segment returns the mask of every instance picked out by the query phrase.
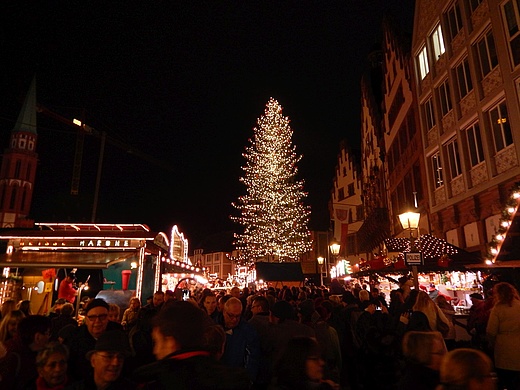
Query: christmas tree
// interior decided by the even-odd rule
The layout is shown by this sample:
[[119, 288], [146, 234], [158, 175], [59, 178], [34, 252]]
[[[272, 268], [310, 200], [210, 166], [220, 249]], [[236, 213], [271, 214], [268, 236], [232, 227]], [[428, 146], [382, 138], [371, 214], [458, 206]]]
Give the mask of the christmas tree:
[[297, 165], [302, 156], [297, 154], [291, 140], [293, 132], [289, 124], [289, 118], [282, 116], [282, 106], [272, 97], [267, 104], [264, 114], [257, 121], [257, 127], [253, 128], [254, 136], [243, 154], [247, 164], [242, 168], [246, 174], [239, 180], [246, 185], [247, 194], [238, 198], [238, 202], [232, 204], [242, 213], [239, 217], [230, 217], [243, 227], [243, 232], [235, 235], [235, 247], [240, 254], [239, 263], [250, 265], [257, 261], [273, 261], [277, 262], [298, 261], [301, 255], [309, 251], [311, 244], [309, 231], [307, 226], [311, 209], [302, 202], [307, 195], [303, 190], [303, 181], [295, 180], [298, 172]]

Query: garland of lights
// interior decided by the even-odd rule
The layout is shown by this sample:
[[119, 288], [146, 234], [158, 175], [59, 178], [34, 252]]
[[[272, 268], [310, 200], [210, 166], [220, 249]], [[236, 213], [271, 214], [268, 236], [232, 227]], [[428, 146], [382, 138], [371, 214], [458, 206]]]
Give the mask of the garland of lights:
[[240, 196], [233, 206], [241, 212], [240, 216], [231, 216], [231, 220], [243, 226], [243, 233], [235, 234], [234, 244], [239, 254], [234, 259], [238, 265], [251, 267], [254, 262], [264, 259], [282, 262], [298, 260], [302, 254], [308, 252], [311, 247], [310, 233], [308, 227], [310, 208], [302, 203], [307, 194], [303, 189], [303, 182], [295, 179], [298, 172], [297, 163], [303, 158], [295, 153], [296, 149], [291, 140], [293, 132], [289, 124], [289, 118], [282, 115], [282, 107], [275, 99], [270, 98], [263, 114], [257, 121], [257, 125], [253, 130], [255, 135], [243, 154], [247, 164], [241, 168], [246, 173], [239, 179], [246, 187], [246, 195]]
[[513, 219], [518, 209], [520, 198], [520, 182], [518, 182], [511, 188], [511, 194], [502, 213], [498, 230], [496, 234], [488, 245], [488, 257], [486, 260], [486, 264], [490, 265], [495, 263], [498, 255], [500, 252], [501, 247], [507, 235]]

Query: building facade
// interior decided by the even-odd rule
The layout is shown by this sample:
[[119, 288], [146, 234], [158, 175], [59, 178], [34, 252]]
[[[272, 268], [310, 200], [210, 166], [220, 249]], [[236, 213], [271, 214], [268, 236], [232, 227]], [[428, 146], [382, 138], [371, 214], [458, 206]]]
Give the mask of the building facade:
[[420, 115], [420, 129], [424, 147], [424, 162], [427, 174], [422, 178], [427, 184], [426, 198], [430, 207], [432, 234], [466, 250], [486, 256], [487, 244], [497, 230], [503, 205], [508, 198], [510, 189], [520, 178], [520, 31], [520, 3], [515, 0], [417, 0], [416, 5], [412, 46], [416, 94]]

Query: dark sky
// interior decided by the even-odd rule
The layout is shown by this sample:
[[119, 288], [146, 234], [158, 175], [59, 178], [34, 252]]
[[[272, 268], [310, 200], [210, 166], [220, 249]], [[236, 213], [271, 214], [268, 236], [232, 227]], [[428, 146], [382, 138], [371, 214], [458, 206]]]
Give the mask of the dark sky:
[[[359, 147], [360, 119], [360, 82], [366, 56], [375, 42], [380, 42], [380, 27], [383, 13], [390, 10], [410, 32], [414, 0], [274, 1], [176, 1], [84, 1], [6, 2], [0, 6], [0, 53], [3, 66], [0, 89], [0, 130], [4, 147], [33, 74], [37, 75], [37, 94], [39, 103], [67, 118], [80, 117], [97, 130], [106, 131], [108, 139], [130, 144], [137, 153], [108, 141], [106, 148], [97, 216], [97, 222], [145, 223], [155, 230], [166, 230], [177, 223], [193, 243], [210, 234], [235, 228], [228, 217], [234, 210], [230, 204], [245, 190], [239, 182], [244, 161], [241, 155], [270, 96], [281, 102], [294, 130], [293, 141], [303, 158], [298, 167], [312, 208], [310, 229], [328, 229], [328, 203], [340, 140], [345, 139], [354, 149]], [[76, 137], [74, 129], [40, 114], [39, 119], [39, 163], [31, 217], [38, 221], [90, 221], [100, 139], [86, 137], [79, 196], [70, 195]], [[138, 154], [152, 156], [159, 164]]]

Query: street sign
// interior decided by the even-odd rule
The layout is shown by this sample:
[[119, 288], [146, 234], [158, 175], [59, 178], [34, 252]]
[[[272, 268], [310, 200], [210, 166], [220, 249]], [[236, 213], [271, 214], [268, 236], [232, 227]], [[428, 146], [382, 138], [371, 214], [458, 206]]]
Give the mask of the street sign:
[[417, 252], [408, 252], [410, 253], [405, 253], [405, 262], [407, 266], [413, 266], [424, 265], [422, 254], [423, 253]]

